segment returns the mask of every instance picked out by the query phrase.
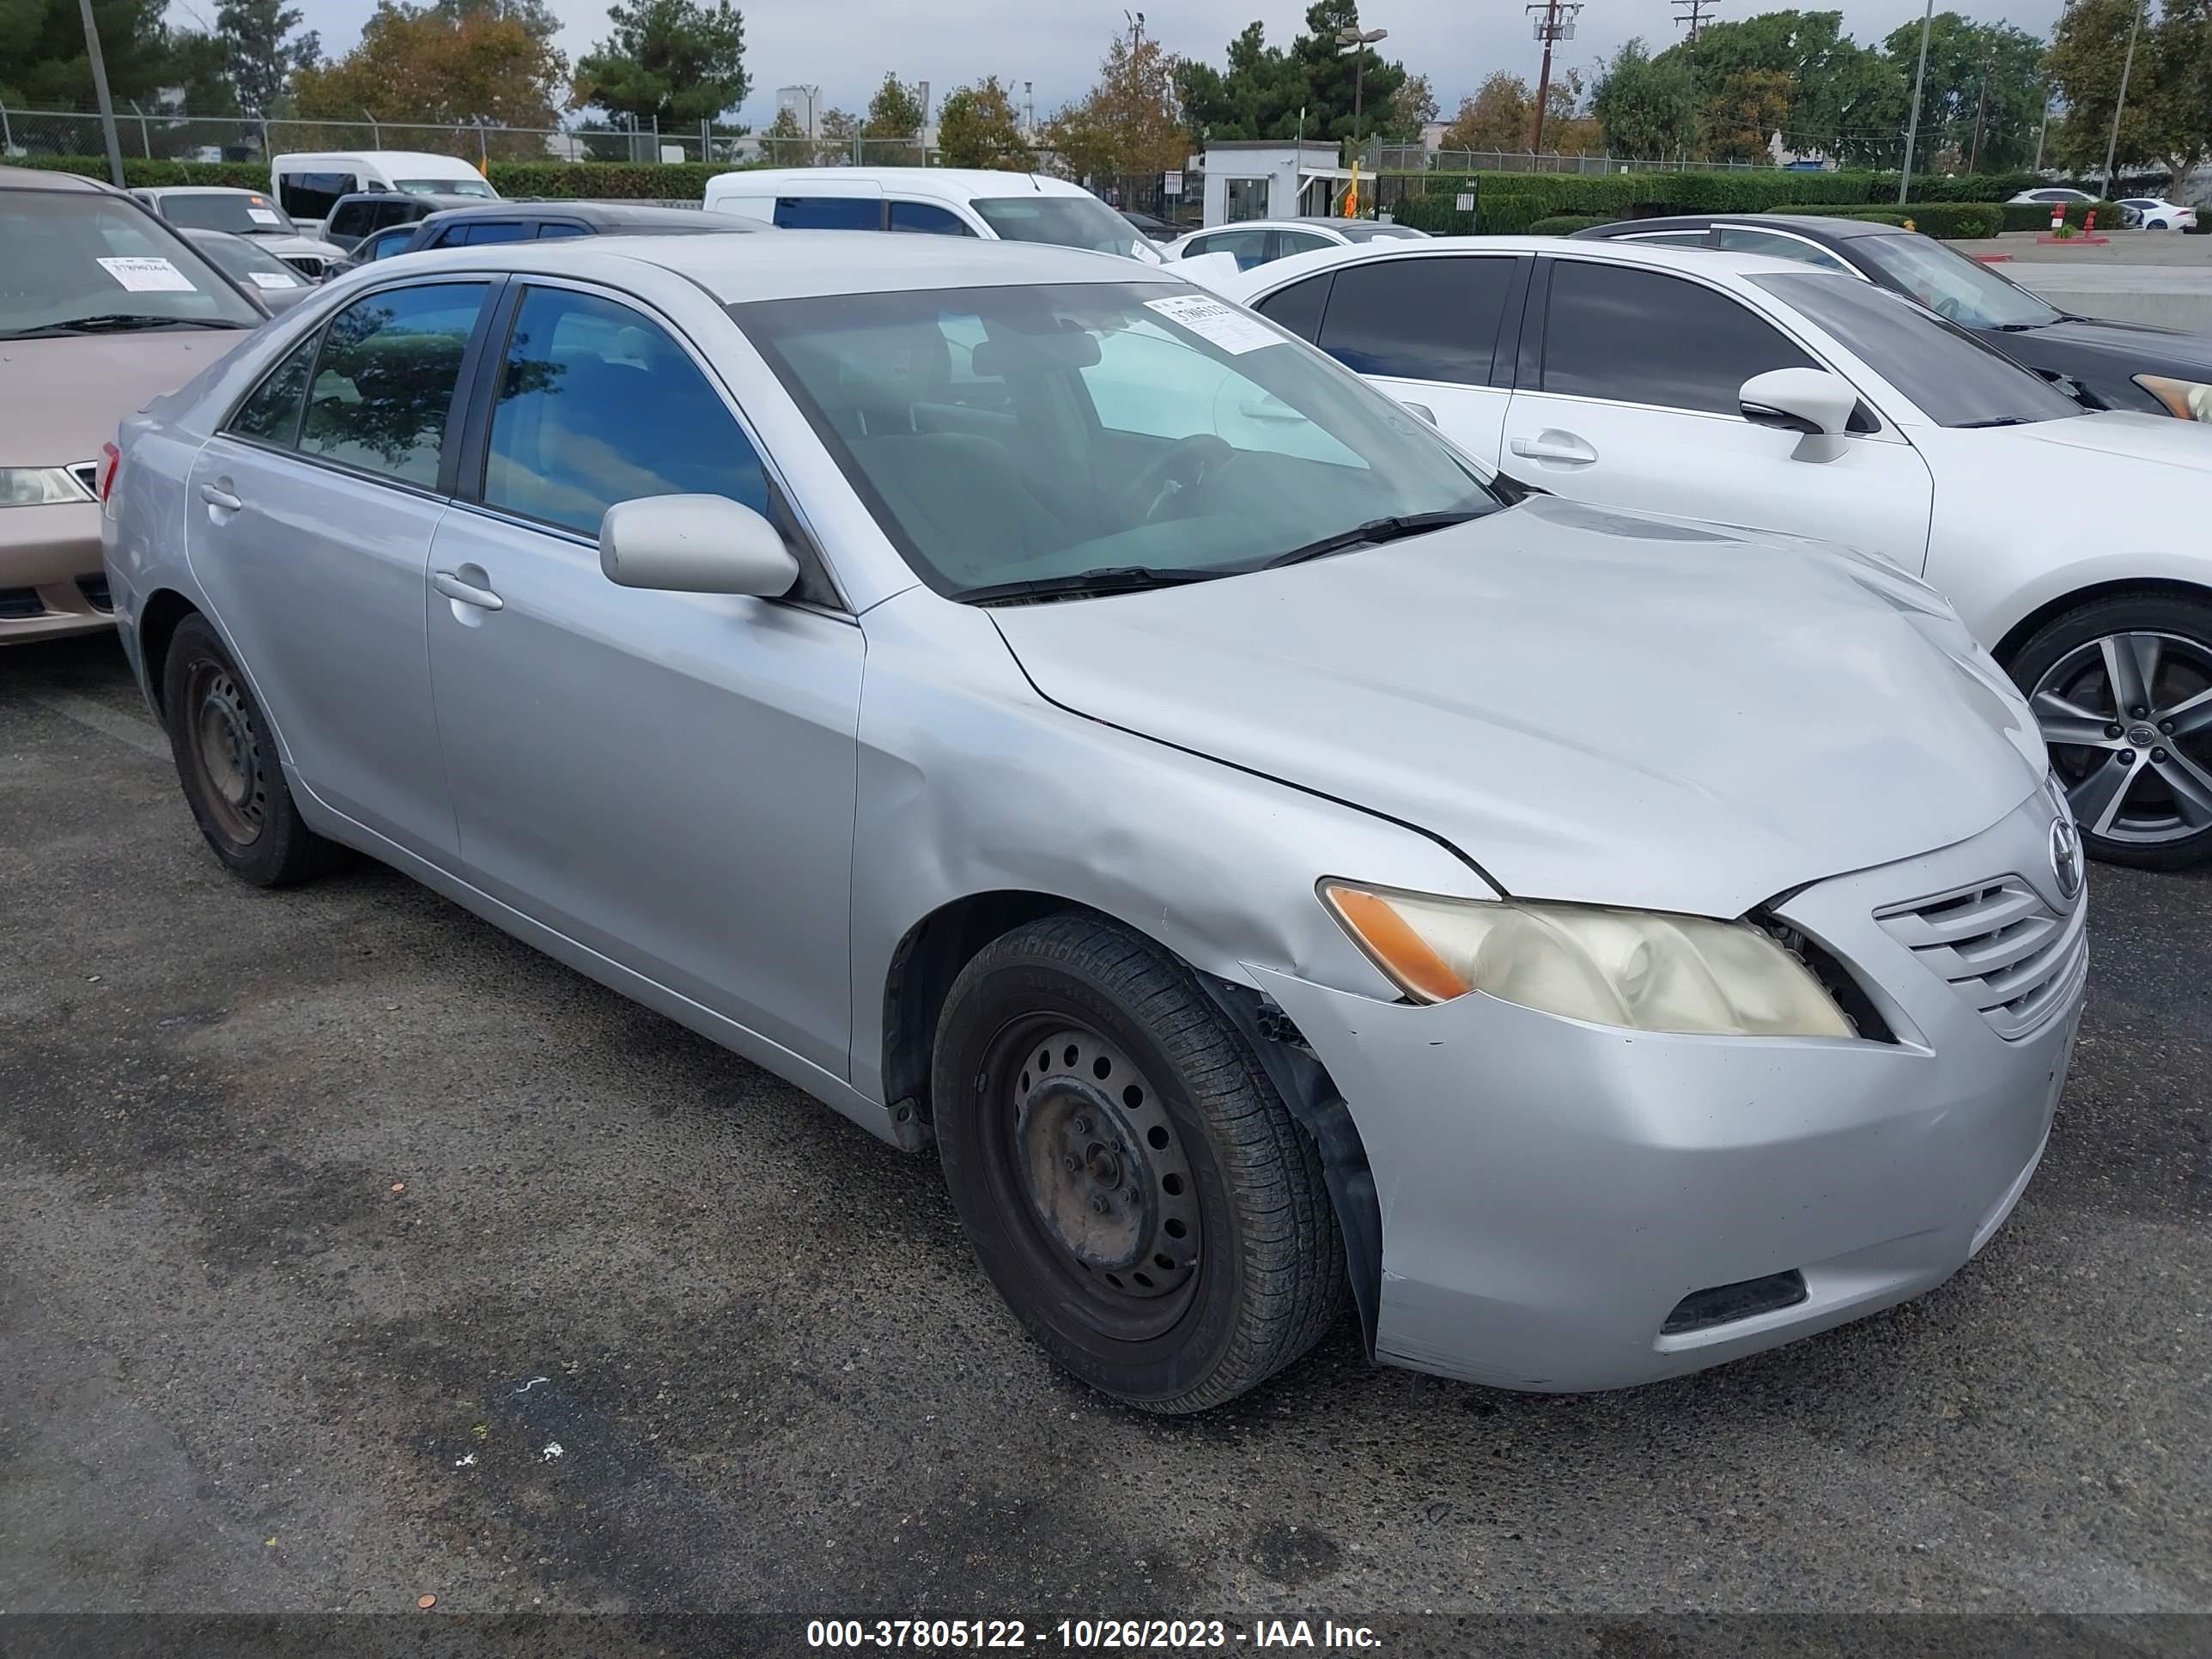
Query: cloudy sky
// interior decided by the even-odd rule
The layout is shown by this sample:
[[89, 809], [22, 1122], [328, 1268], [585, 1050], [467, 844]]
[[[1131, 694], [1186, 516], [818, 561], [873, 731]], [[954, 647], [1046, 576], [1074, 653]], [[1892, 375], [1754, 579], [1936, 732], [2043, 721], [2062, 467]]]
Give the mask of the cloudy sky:
[[[757, 127], [773, 118], [776, 87], [797, 82], [819, 85], [823, 106], [860, 110], [886, 70], [932, 83], [933, 104], [952, 87], [993, 72], [1017, 86], [1030, 81], [1039, 117], [1085, 91], [1113, 33], [1126, 27], [1121, 5], [1073, 0], [757, 0], [743, 5], [753, 92], [743, 112]], [[1535, 81], [1539, 52], [1517, 0], [1364, 0], [1364, 21], [1390, 29], [1382, 52], [1429, 75], [1447, 114], [1492, 70], [1508, 68]], [[1303, 27], [1305, 0], [1157, 0], [1146, 11], [1146, 32], [1179, 54], [1222, 63], [1229, 40], [1255, 16], [1266, 23], [1269, 41], [1284, 45]], [[1677, 37], [1670, 0], [1590, 0], [1558, 62], [1585, 67], [1638, 33], [1657, 46]], [[2060, 0], [1938, 0], [1938, 8], [2046, 33], [2060, 10]], [[374, 0], [295, 0], [333, 54], [351, 46]], [[1870, 43], [1919, 13], [1911, 0], [1832, 0], [1856, 39]], [[589, 50], [605, 30], [604, 0], [550, 0], [567, 26], [559, 43], [572, 58]], [[1738, 19], [1765, 8], [1752, 0], [1724, 0], [1715, 15]], [[211, 13], [213, 0], [191, 0]]]

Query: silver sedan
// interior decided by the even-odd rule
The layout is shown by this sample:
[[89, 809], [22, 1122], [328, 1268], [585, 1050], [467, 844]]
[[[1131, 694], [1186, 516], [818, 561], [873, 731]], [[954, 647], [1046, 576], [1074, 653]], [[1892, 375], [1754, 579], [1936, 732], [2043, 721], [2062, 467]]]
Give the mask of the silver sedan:
[[934, 1149], [980, 1263], [1055, 1359], [1144, 1409], [1187, 1412], [1227, 1400], [1304, 1353], [1349, 1302], [1379, 1359], [1510, 1388], [1598, 1389], [1686, 1372], [1874, 1312], [1942, 1282], [2001, 1224], [2034, 1170], [2065, 1073], [2087, 966], [2081, 860], [2027, 707], [1940, 599], [1892, 567], [1813, 544], [1578, 506], [1509, 487], [1316, 350], [1162, 271], [1054, 247], [799, 233], [434, 252], [332, 284], [125, 428], [106, 508], [110, 574], [127, 651], [172, 739], [185, 797], [216, 858], [254, 884], [297, 883], [353, 849], [398, 867], [549, 954], [751, 1058], [902, 1147]]

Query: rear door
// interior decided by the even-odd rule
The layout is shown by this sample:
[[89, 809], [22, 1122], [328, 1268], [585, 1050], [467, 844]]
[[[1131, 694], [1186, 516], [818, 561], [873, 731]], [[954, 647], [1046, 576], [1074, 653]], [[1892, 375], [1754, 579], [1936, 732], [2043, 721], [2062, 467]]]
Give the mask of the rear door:
[[272, 720], [302, 783], [325, 803], [411, 852], [449, 864], [457, 845], [430, 702], [423, 596], [433, 531], [444, 513], [455, 455], [453, 407], [465, 363], [475, 346], [489, 282], [447, 279], [389, 285], [354, 301], [272, 368], [196, 459], [188, 492], [187, 553], [195, 572]]
[[1931, 477], [1918, 451], [1863, 404], [1858, 431], [1818, 452], [1796, 434], [1749, 422], [1741, 413], [1740, 388], [1746, 379], [1774, 368], [1830, 367], [1725, 289], [1676, 273], [1550, 254], [1539, 260], [1523, 333], [1518, 380], [1504, 422], [1504, 469], [1568, 499], [1846, 542], [1918, 571], [1925, 557], [1932, 498]]

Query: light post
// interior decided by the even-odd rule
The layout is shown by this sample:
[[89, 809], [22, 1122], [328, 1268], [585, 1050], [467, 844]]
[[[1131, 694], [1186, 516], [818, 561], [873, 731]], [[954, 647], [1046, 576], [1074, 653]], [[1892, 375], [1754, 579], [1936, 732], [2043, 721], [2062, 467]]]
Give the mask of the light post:
[[2132, 15], [2115, 109], [2108, 137], [2108, 144], [2104, 171], [2104, 191], [2110, 198], [2115, 187], [2114, 173], [2118, 136], [2124, 105], [2139, 27], [2144, 8], [2143, 0], [2138, 0]]
[[1355, 124], [1354, 143], [1355, 155], [1360, 152], [1363, 128], [1364, 62], [1369, 47], [1387, 38], [1388, 29], [1381, 28], [1363, 31], [1356, 27], [1347, 27], [1338, 33], [1339, 56], [1353, 55], [1355, 63]]
[[100, 38], [91, 0], [81, 0], [81, 10], [88, 48], [88, 61], [100, 112], [112, 184], [120, 190], [125, 183], [118, 136]]
[[1900, 206], [1906, 202], [1915, 149], [1932, 20], [1932, 0], [1929, 0], [1924, 11], [1905, 149], [1903, 161], [1898, 200]]

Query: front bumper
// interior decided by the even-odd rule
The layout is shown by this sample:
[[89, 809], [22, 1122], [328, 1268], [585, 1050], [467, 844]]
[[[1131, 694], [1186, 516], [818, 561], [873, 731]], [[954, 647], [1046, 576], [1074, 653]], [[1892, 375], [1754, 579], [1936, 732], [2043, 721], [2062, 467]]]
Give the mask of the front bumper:
[[[1255, 973], [1326, 1066], [1350, 1109], [1373, 1173], [1383, 1238], [1376, 1348], [1381, 1359], [1491, 1385], [1551, 1391], [1602, 1390], [1674, 1376], [1813, 1334], [1927, 1291], [1959, 1269], [2000, 1226], [2034, 1170], [2067, 1071], [2087, 974], [2084, 957], [2056, 988], [2041, 1025], [2007, 1042], [1974, 1006], [1874, 920], [1875, 910], [2014, 873], [2067, 912], [2048, 862], [2050, 805], [2039, 795], [1987, 835], [1922, 859], [1814, 884], [1771, 907], [1852, 968], [1901, 1037], [1894, 1042], [1682, 1037], [1592, 1027], [1474, 995], [1436, 1006], [1386, 1004], [1271, 973]], [[1675, 1334], [1662, 1334], [1670, 1315], [1692, 1293], [1795, 1272], [1803, 1276], [1802, 1299]]]
[[100, 505], [93, 501], [74, 501], [52, 505], [0, 507], [0, 644], [103, 631], [113, 626], [102, 562]]

